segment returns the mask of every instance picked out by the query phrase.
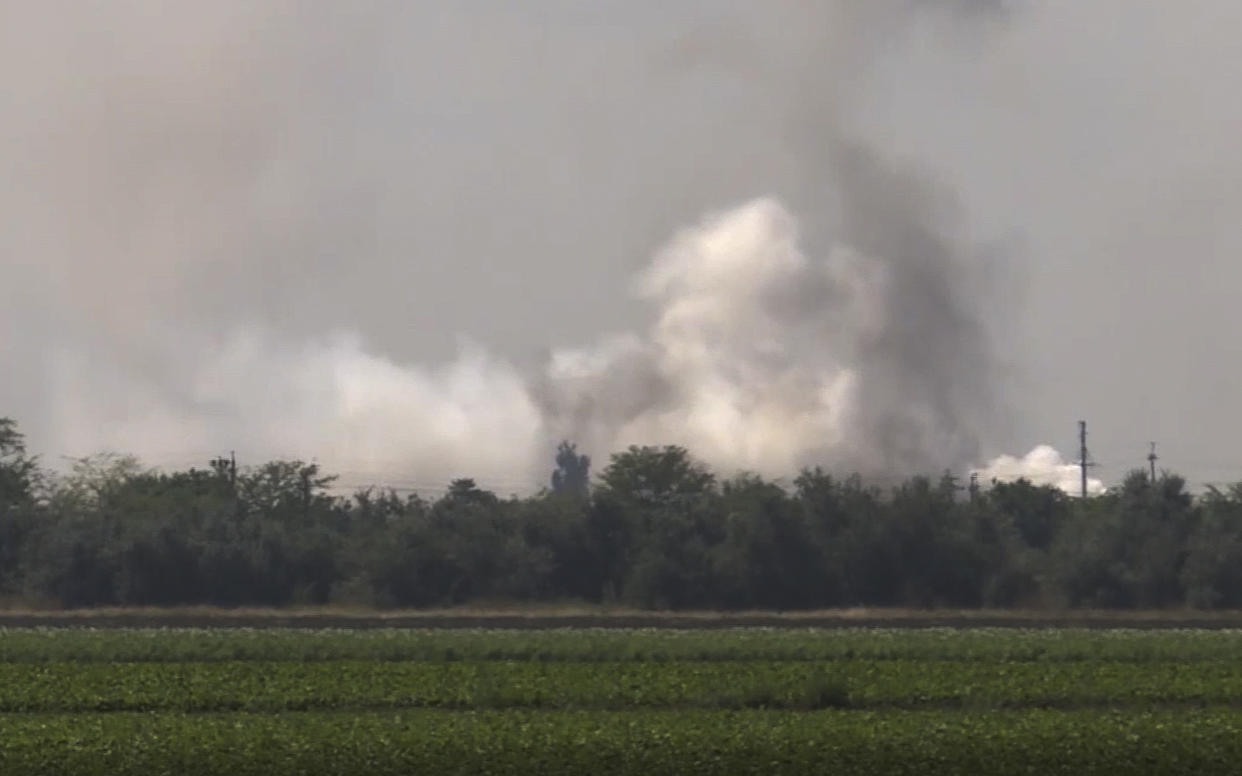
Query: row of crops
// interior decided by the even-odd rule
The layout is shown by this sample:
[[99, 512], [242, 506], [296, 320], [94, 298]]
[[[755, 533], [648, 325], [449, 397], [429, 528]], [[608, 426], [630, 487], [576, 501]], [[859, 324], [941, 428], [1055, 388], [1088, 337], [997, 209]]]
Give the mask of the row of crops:
[[971, 774], [1236, 774], [1242, 758], [1242, 714], [1209, 710], [1191, 717], [1171, 712], [1104, 714], [1076, 712], [1001, 712], [984, 714], [932, 712], [755, 712], [640, 712], [414, 712], [401, 714], [173, 715], [0, 716], [4, 739], [0, 760], [4, 774], [195, 775], [372, 774], [640, 774]]
[[198, 630], [0, 628], [0, 774], [203, 774], [634, 773], [1237, 773], [1242, 759], [1242, 632], [1041, 630], [742, 630], [710, 631]]
[[466, 661], [600, 662], [729, 661], [835, 661], [856, 659], [938, 661], [1194, 662], [1242, 659], [1242, 631], [1197, 629], [979, 628], [744, 628], [713, 630], [622, 629], [600, 628], [526, 630], [514, 629], [385, 629], [366, 630], [275, 628], [0, 628], [0, 663], [77, 662], [339, 661], [352, 660], [445, 662]]
[[697, 663], [389, 663], [348, 661], [339, 663], [151, 663], [0, 665], [0, 713], [118, 711], [179, 712], [348, 710], [371, 711], [422, 708], [470, 710], [509, 709], [777, 709], [1064, 708], [1146, 709], [1155, 707], [1225, 705], [1242, 702], [1242, 663], [1208, 662], [1184, 665], [1172, 663], [1129, 664], [1088, 662], [1067, 664], [940, 662], [931, 669], [921, 662], [864, 660], [836, 666], [768, 661]]

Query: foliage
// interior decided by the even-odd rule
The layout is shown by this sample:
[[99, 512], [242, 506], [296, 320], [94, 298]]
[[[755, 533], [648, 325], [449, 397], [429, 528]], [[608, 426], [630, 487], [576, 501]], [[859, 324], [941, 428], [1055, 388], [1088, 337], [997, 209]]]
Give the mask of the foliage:
[[1126, 664], [1224, 662], [1242, 660], [1242, 630], [1035, 628], [760, 628], [638, 629], [618, 628], [494, 629], [472, 628], [430, 629], [386, 628], [359, 631], [342, 628], [81, 628], [0, 628], [0, 663], [94, 663], [286, 661], [305, 662], [341, 661], [420, 662], [494, 661], [553, 663], [687, 662], [727, 662], [750, 661], [834, 663], [853, 660], [872, 661], [1043, 663], [1097, 661]]
[[1242, 487], [1213, 490], [1195, 500], [1177, 475], [1134, 472], [1113, 493], [1082, 500], [1022, 480], [967, 493], [951, 478], [914, 477], [884, 489], [812, 468], [798, 473], [790, 487], [746, 472], [720, 478], [678, 446], [634, 447], [613, 455], [590, 487], [590, 459], [567, 441], [556, 450], [552, 488], [530, 496], [501, 498], [469, 478], [454, 480], [437, 500], [369, 489], [347, 497], [334, 490], [334, 477], [303, 461], [273, 461], [239, 469], [223, 458], [189, 471], [151, 472], [131, 457], [106, 454], [76, 461], [66, 475], [43, 472], [12, 421], [0, 418], [0, 594], [8, 600], [65, 607], [209, 604], [227, 606], [343, 603], [387, 607], [426, 607], [499, 602], [582, 601], [661, 609], [798, 609], [861, 606], [942, 607], [1241, 607], [1242, 595]]
[[1233, 773], [1242, 754], [1242, 712], [1233, 705], [1242, 689], [1242, 633], [1232, 631], [1014, 630], [994, 629], [866, 630], [595, 631], [14, 629], [0, 631], [0, 771], [6, 774], [213, 774], [600, 773], [604, 774], [715, 773]]
[[12, 775], [63, 773], [120, 776], [157, 773], [281, 776], [285, 774], [476, 774], [481, 773], [610, 774], [921, 774], [1059, 773], [1233, 774], [1242, 755], [1242, 711], [1220, 709], [1189, 714], [1162, 710], [1122, 715], [1093, 712], [1031, 711], [973, 713], [943, 710], [878, 714], [838, 710], [810, 713], [782, 711], [613, 712], [549, 711], [463, 713], [427, 710], [401, 712], [190, 715], [104, 714], [7, 716], [0, 719], [6, 734], [0, 742], [0, 770]]
[[36, 493], [40, 475], [37, 459], [27, 454], [23, 435], [19, 432], [15, 421], [0, 416], [0, 595], [11, 592], [19, 585], [21, 568], [24, 564], [24, 552], [37, 525]]
[[26, 504], [33, 500], [38, 474], [38, 460], [27, 454], [23, 435], [18, 431], [16, 422], [6, 417], [0, 417], [0, 509]]
[[556, 458], [556, 467], [551, 477], [551, 486], [554, 493], [583, 497], [589, 494], [590, 480], [590, 457], [584, 454], [578, 454], [576, 445], [564, 440], [557, 449]]
[[88, 666], [65, 663], [0, 665], [0, 713], [128, 711], [163, 712], [271, 712], [325, 710], [351, 711], [416, 708], [447, 708], [467, 710], [534, 708], [621, 710], [635, 708], [776, 709], [1055, 708], [1148, 709], [1154, 704], [1191, 706], [1229, 704], [1242, 693], [1242, 666], [1224, 661], [1126, 663], [1091, 660], [1045, 663], [963, 660], [853, 660], [828, 666], [812, 661], [743, 660], [594, 663], [481, 661], [425, 662], [336, 661], [309, 662], [267, 661], [193, 663], [95, 663]]

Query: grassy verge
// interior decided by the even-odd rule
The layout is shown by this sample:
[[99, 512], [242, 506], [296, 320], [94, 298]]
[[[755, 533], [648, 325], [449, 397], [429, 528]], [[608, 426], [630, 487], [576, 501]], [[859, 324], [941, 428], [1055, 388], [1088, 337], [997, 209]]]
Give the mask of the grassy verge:
[[1242, 758], [1242, 712], [1207, 710], [1191, 715], [1162, 712], [1127, 715], [1050, 711], [973, 713], [951, 712], [646, 712], [504, 712], [468, 714], [429, 711], [375, 714], [314, 713], [277, 715], [31, 715], [0, 718], [0, 771], [11, 776], [31, 774], [215, 774], [279, 776], [286, 774], [478, 774], [482, 773], [611, 774], [946, 774], [1034, 773], [1047, 774], [1233, 774]]

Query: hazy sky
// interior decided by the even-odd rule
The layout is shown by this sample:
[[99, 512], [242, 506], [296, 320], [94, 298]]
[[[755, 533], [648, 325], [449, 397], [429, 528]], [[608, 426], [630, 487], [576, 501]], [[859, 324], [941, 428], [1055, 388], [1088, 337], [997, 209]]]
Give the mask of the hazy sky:
[[[0, 413], [18, 419], [33, 449], [51, 459], [111, 448], [136, 451], [152, 463], [186, 467], [234, 446], [249, 456], [315, 456], [357, 476], [421, 478], [395, 469], [420, 442], [417, 428], [394, 453], [363, 454], [380, 428], [434, 421], [463, 468], [476, 456], [499, 487], [517, 486], [526, 469], [481, 447], [532, 436], [531, 398], [513, 371], [537, 370], [557, 348], [601, 348], [611, 335], [648, 331], [660, 302], [630, 292], [663, 245], [705, 217], [767, 196], [797, 221], [801, 253], [825, 259], [842, 239], [856, 246], [892, 214], [893, 180], [920, 190], [916, 220], [942, 226], [955, 256], [943, 266], [992, 341], [993, 359], [965, 347], [951, 366], [971, 382], [953, 401], [979, 401], [978, 462], [1050, 443], [1072, 458], [1078, 418], [1088, 419], [1102, 478], [1114, 482], [1158, 441], [1164, 463], [1198, 483], [1242, 480], [1242, 348], [1235, 334], [1242, 267], [1242, 60], [1237, 43], [1242, 5], [1232, 0], [833, 1], [753, 0], [386, 2], [0, 2]], [[865, 149], [870, 181], [886, 177], [882, 206], [844, 217], [860, 194], [842, 180], [842, 144]], [[332, 415], [349, 397], [340, 371], [368, 386], [366, 429]], [[491, 424], [460, 433], [462, 412], [494, 413]], [[412, 400], [430, 408], [392, 418], [379, 410]], [[462, 368], [462, 338], [486, 352]], [[916, 383], [889, 397], [908, 401]]]

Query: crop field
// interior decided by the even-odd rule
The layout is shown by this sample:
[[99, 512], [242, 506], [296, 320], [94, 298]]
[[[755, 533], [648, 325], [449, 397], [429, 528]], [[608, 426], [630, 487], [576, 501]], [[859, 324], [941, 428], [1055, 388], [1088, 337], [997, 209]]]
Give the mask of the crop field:
[[423, 774], [530, 773], [566, 774], [759, 773], [1237, 773], [1242, 759], [1242, 630], [982, 628], [527, 629], [0, 628], [0, 774]]

